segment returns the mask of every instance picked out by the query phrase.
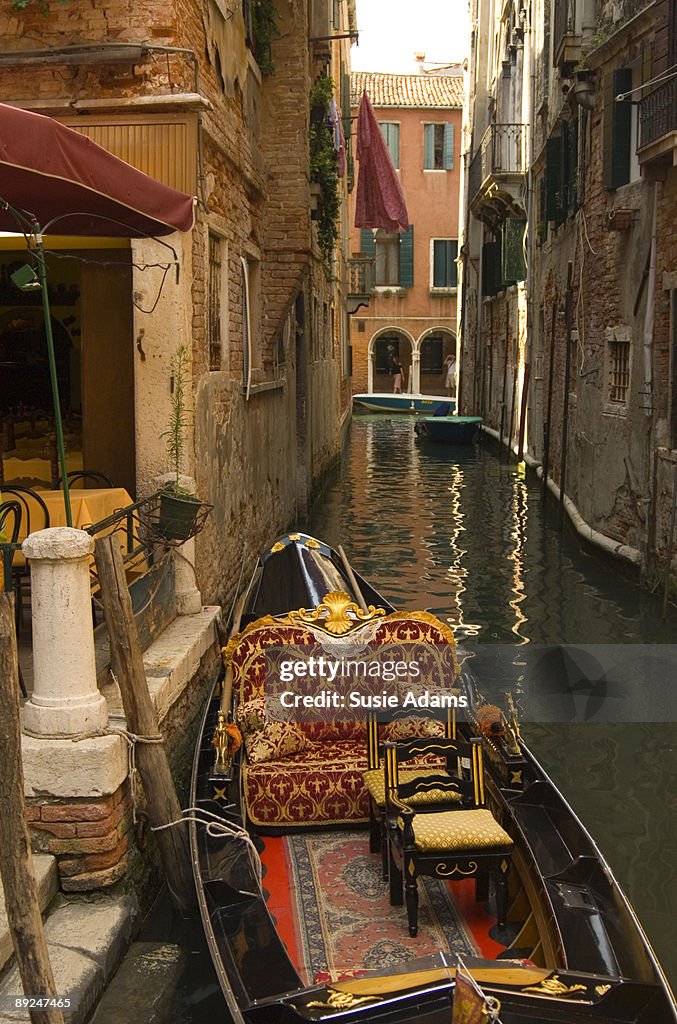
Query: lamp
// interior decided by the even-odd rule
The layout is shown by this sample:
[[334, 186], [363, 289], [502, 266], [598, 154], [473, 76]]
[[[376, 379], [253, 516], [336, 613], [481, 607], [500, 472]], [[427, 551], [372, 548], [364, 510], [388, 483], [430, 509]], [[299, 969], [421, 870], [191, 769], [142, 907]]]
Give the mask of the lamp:
[[594, 108], [596, 100], [595, 83], [595, 73], [592, 69], [586, 68], [582, 68], [574, 71], [574, 79], [573, 92], [578, 105], [584, 109], [591, 110]]
[[34, 291], [39, 290], [41, 286], [39, 278], [32, 266], [25, 264], [10, 275], [13, 282], [20, 291]]

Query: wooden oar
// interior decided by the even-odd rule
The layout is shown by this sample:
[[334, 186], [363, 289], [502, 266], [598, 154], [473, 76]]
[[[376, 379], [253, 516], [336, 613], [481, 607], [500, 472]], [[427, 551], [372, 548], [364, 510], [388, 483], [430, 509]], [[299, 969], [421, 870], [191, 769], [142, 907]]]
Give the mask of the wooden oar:
[[368, 611], [368, 607], [349, 561], [342, 546], [338, 545], [337, 550], [341, 559], [345, 571], [354, 593], [360, 606], [363, 611]]
[[[455, 968], [439, 968], [384, 976], [358, 978], [343, 982], [333, 983], [329, 986], [332, 990], [348, 993], [357, 996], [375, 996], [384, 995], [441, 981], [455, 977]], [[506, 986], [522, 988], [537, 985], [552, 974], [552, 970], [536, 968], [515, 966], [504, 968], [468, 968], [469, 972], [479, 984]]]

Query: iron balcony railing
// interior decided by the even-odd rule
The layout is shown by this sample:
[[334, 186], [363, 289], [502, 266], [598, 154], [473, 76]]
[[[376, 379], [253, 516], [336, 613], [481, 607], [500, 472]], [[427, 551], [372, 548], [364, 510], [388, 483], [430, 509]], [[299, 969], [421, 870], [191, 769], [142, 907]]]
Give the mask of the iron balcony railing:
[[677, 78], [673, 78], [661, 85], [640, 101], [639, 110], [640, 138], [639, 145], [640, 149], [656, 141], [671, 132], [677, 130]]
[[353, 253], [348, 261], [349, 281], [348, 293], [350, 297], [360, 297], [369, 296], [374, 289], [375, 275], [375, 259], [363, 253]]
[[526, 125], [519, 123], [493, 124], [487, 129], [471, 162], [469, 170], [469, 196], [472, 201], [488, 177], [509, 174], [526, 174], [526, 144], [527, 140]]

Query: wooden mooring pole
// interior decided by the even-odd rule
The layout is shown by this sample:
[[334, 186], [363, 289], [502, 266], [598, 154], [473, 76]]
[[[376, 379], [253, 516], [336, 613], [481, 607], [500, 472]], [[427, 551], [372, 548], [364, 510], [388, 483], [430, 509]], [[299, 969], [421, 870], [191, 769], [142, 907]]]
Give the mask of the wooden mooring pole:
[[[58, 998], [44, 934], [34, 873], [30, 838], [25, 816], [24, 790], [19, 703], [18, 660], [14, 616], [14, 601], [11, 595], [0, 593], [0, 823], [0, 876], [3, 884], [8, 923], [24, 992], [27, 997]], [[56, 1007], [44, 1010], [29, 1010], [32, 1024], [64, 1024], [63, 1012]]]
[[[152, 742], [137, 741], [135, 745], [136, 763], [143, 785], [151, 828], [157, 828], [183, 817], [170, 769], [164, 744], [158, 741], [159, 733], [156, 713], [149, 692], [118, 540], [114, 534], [96, 539], [95, 555], [111, 649], [111, 658], [119, 673], [117, 679], [120, 689], [129, 733]], [[195, 895], [191, 872], [187, 824], [178, 824], [155, 833], [172, 902], [176, 910], [185, 915], [193, 908]]]

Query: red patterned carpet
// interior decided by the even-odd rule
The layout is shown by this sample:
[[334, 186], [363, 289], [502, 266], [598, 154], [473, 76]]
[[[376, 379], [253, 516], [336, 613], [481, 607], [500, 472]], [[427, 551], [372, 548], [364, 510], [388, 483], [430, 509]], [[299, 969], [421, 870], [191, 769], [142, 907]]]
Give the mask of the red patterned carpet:
[[334, 974], [357, 969], [377, 969], [435, 952], [441, 949], [469, 953], [478, 952], [477, 945], [458, 914], [448, 884], [434, 879], [419, 879], [419, 935], [413, 940], [408, 934], [405, 907], [390, 907], [387, 888], [382, 878], [380, 857], [369, 854], [367, 832], [321, 832], [287, 836], [277, 840], [267, 840], [263, 860], [266, 870], [264, 885], [271, 894], [268, 904], [291, 956], [305, 980], [310, 983], [317, 973], [328, 971]]

